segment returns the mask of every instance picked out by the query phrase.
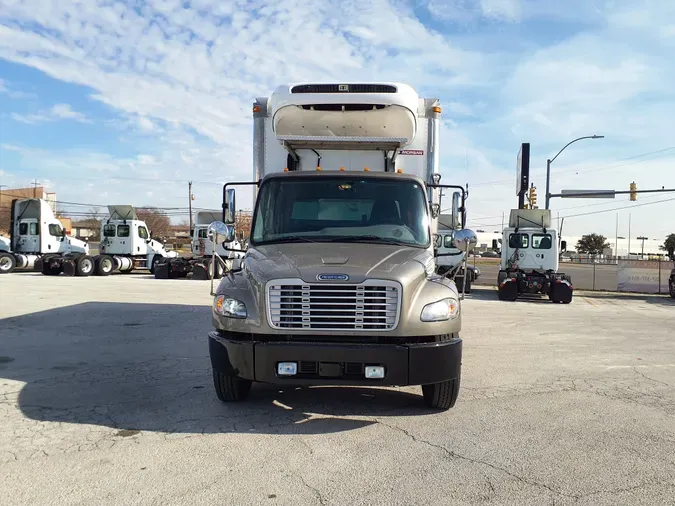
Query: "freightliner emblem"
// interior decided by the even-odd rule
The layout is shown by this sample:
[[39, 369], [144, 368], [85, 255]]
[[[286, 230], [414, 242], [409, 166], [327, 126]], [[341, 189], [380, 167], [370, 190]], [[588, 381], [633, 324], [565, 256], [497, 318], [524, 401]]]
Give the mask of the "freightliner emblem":
[[345, 281], [349, 280], [349, 276], [345, 274], [318, 274], [315, 278], [319, 281]]

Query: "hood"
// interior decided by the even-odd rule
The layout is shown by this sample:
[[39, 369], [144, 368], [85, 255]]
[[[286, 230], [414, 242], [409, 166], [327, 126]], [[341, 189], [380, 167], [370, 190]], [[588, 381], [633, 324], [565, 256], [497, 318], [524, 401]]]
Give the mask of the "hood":
[[75, 252], [79, 252], [89, 254], [89, 244], [86, 242], [76, 238], [69, 237], [65, 240], [67, 240], [70, 247], [71, 251]]
[[249, 249], [245, 257], [245, 268], [258, 283], [263, 284], [271, 279], [286, 278], [299, 278], [308, 283], [317, 282], [317, 276], [321, 274], [332, 274], [347, 275], [349, 283], [358, 283], [368, 278], [395, 280], [405, 285], [418, 278], [433, 274], [434, 268], [434, 257], [429, 251], [411, 247], [360, 243], [339, 244], [335, 243], [294, 243], [269, 245]]

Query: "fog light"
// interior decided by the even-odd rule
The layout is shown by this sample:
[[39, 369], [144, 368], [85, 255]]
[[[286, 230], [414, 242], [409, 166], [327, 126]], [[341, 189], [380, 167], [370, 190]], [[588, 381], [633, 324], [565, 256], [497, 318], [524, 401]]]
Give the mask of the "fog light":
[[383, 366], [365, 366], [365, 377], [369, 379], [380, 379], [384, 378], [385, 374], [385, 370]]
[[297, 362], [280, 362], [277, 366], [278, 375], [283, 376], [289, 376], [297, 374]]

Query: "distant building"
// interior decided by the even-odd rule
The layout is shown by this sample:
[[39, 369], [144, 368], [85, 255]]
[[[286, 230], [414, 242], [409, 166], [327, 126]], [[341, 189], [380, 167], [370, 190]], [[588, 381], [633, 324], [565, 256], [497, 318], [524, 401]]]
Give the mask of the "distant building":
[[0, 187], [0, 234], [8, 234], [10, 225], [11, 215], [11, 203], [14, 199], [39, 198], [48, 202], [54, 213], [56, 213], [56, 194], [53, 192], [47, 192], [44, 187], [40, 186], [35, 187], [11, 188]]

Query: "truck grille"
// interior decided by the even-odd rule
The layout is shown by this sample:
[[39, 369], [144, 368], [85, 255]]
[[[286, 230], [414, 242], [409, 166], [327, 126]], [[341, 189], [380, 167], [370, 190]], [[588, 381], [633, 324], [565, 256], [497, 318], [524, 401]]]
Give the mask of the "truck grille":
[[301, 93], [396, 93], [397, 90], [395, 86], [390, 85], [368, 84], [350, 84], [346, 85], [334, 84], [306, 84], [292, 87], [291, 92], [292, 94]]
[[296, 280], [277, 280], [269, 283], [267, 295], [269, 312], [269, 323], [272, 328], [279, 329], [335, 330], [380, 331], [392, 330], [397, 326], [400, 304], [400, 289], [398, 284], [389, 281], [369, 280], [360, 284], [320, 283], [311, 284]]

